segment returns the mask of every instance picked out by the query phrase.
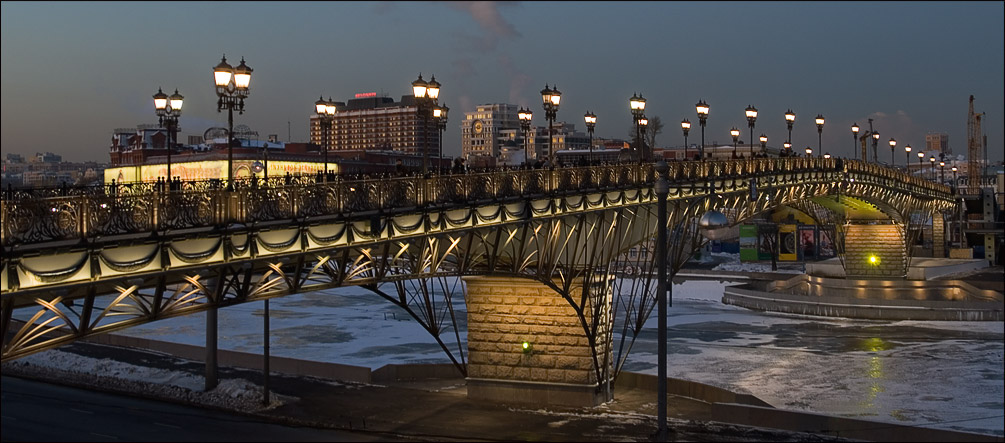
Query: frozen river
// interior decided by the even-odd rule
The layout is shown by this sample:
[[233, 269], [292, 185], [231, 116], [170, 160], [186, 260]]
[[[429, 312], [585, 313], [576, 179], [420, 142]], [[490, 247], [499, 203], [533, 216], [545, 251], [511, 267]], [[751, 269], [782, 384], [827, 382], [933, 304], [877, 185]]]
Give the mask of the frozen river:
[[[752, 394], [776, 407], [900, 423], [1005, 435], [1003, 421], [1003, 359], [1005, 328], [1001, 322], [955, 322], [875, 321], [821, 318], [756, 312], [720, 303], [725, 282], [689, 281], [674, 286], [674, 301], [669, 313], [669, 375]], [[377, 368], [390, 363], [450, 363], [433, 339], [403, 311], [361, 287], [349, 287], [273, 299], [270, 305], [272, 355]], [[261, 353], [263, 303], [255, 302], [219, 310], [219, 347], [223, 349]], [[164, 320], [124, 330], [120, 334], [197, 345], [204, 345], [204, 313]], [[624, 368], [629, 371], [656, 374], [656, 318], [649, 319]], [[44, 359], [56, 350], [30, 356], [25, 359]]]

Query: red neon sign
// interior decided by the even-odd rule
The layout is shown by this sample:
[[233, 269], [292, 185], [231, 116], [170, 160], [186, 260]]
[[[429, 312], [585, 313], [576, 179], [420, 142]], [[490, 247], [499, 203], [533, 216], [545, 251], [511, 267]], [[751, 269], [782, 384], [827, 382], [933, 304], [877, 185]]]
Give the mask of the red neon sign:
[[357, 93], [355, 94], [355, 98], [365, 98], [376, 97], [377, 93], [375, 92], [367, 92], [363, 93]]

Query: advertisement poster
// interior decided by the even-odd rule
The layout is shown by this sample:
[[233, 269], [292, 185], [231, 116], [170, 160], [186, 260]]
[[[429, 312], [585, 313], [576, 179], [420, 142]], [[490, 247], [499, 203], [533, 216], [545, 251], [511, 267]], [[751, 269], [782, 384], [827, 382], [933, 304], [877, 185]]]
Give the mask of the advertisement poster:
[[819, 236], [819, 259], [836, 257], [836, 249], [833, 240], [834, 236], [834, 232], [833, 228], [820, 229]]
[[771, 236], [776, 235], [769, 226], [758, 231], [758, 260], [771, 260], [772, 256], [772, 247], [771, 243], [772, 239]]
[[740, 261], [754, 261], [758, 260], [757, 238], [757, 225], [748, 225], [740, 225], [739, 230]]
[[801, 226], [798, 230], [798, 236], [800, 252], [803, 260], [814, 260], [817, 258], [816, 249], [815, 226]]
[[779, 225], [779, 261], [794, 261], [798, 260], [797, 250], [796, 225]]

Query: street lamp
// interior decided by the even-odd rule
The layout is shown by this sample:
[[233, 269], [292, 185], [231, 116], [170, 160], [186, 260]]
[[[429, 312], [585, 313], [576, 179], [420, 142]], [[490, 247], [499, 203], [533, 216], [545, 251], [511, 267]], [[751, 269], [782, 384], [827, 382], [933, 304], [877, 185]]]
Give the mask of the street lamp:
[[433, 117], [436, 122], [436, 124], [438, 131], [438, 160], [437, 171], [441, 170], [443, 166], [442, 137], [442, 133], [446, 128], [448, 120], [448, 115], [449, 107], [445, 105], [437, 106], [433, 109]]
[[894, 153], [897, 142], [894, 138], [890, 138], [888, 142], [889, 145], [891, 150], [891, 167], [895, 167], [895, 157]]
[[[657, 196], [657, 231], [656, 246], [658, 325], [658, 357], [657, 402], [658, 427], [656, 437], [656, 441], [666, 441], [668, 436], [667, 415], [667, 384], [666, 380], [667, 372], [667, 290], [668, 286], [667, 269], [667, 199], [669, 191], [669, 167], [663, 159], [656, 163], [655, 168], [657, 175], [654, 185], [654, 190]], [[668, 284], [672, 292], [672, 280]]]
[[792, 146], [790, 142], [786, 142], [782, 144], [784, 149], [784, 154], [779, 153], [781, 157], [782, 156], [791, 157], [792, 155], [791, 146]]
[[945, 183], [944, 170], [945, 166], [945, 162], [940, 160], [939, 164], [940, 168], [940, 184], [944, 184]]
[[241, 63], [235, 68], [228, 64], [224, 55], [220, 64], [214, 67], [214, 78], [218, 100], [217, 105], [219, 113], [224, 109], [228, 110], [228, 167], [227, 171], [228, 177], [228, 190], [233, 190], [234, 171], [233, 166], [233, 146], [234, 142], [233, 129], [233, 111], [237, 109], [239, 114], [243, 115], [244, 101], [249, 94], [249, 90], [252, 68], [248, 67], [242, 57]]
[[935, 181], [936, 177], [935, 172], [935, 165], [936, 159], [933, 154], [929, 159], [930, 161], [931, 168], [930, 168], [932, 175], [932, 181]]
[[852, 125], [851, 130], [853, 133], [853, 154], [857, 160], [858, 157], [858, 151], [857, 146], [858, 134], [861, 128], [857, 125], [857, 121]]
[[762, 155], [766, 155], [766, 145], [768, 141], [768, 138], [763, 132], [759, 138], [760, 144], [762, 151]]
[[321, 128], [323, 141], [322, 145], [324, 162], [323, 173], [323, 181], [327, 183], [329, 172], [328, 165], [328, 161], [330, 134], [332, 123], [336, 109], [335, 103], [330, 100], [324, 100], [323, 97], [319, 97], [319, 100], [315, 102], [315, 110], [318, 117]]
[[790, 108], [785, 114], [785, 118], [787, 126], [788, 132], [788, 137], [787, 142], [791, 143], [791, 133], [793, 125], [796, 115]]
[[699, 152], [701, 160], [704, 161], [705, 158], [704, 153], [704, 132], [710, 108], [709, 105], [704, 102], [701, 98], [696, 105], [696, 112], [698, 116], [701, 129], [701, 141], [700, 152]]
[[751, 147], [750, 155], [752, 155], [753, 136], [753, 132], [758, 112], [756, 108], [749, 104], [745, 111], [745, 115], [747, 120], [750, 133], [750, 137], [748, 141]]
[[159, 124], [167, 129], [168, 134], [167, 149], [167, 177], [169, 189], [172, 178], [171, 171], [171, 155], [177, 143], [178, 120], [181, 115], [184, 97], [178, 93], [177, 89], [170, 97], [159, 88], [158, 93], [153, 96], [154, 100], [155, 112], [159, 119]]
[[553, 148], [553, 122], [557, 116], [557, 112], [560, 106], [561, 94], [557, 89], [557, 85], [553, 88], [549, 88], [546, 83], [546, 87], [541, 91], [544, 109], [546, 114], [545, 116], [549, 123], [548, 140], [548, 160], [554, 163], [553, 159], [551, 157]]
[[919, 161], [919, 177], [924, 178], [924, 171], [923, 166], [924, 152], [919, 151], [917, 154]]
[[531, 123], [531, 120], [533, 115], [530, 109], [519, 108], [518, 115], [523, 136], [525, 160], [524, 165], [529, 168], [528, 144], [528, 140], [527, 138]]
[[589, 135], [589, 148], [590, 152], [589, 157], [589, 164], [592, 165], [594, 164], [593, 148], [593, 136], [597, 120], [596, 115], [589, 111], [584, 115], [585, 123], [587, 127]]
[[824, 117], [820, 114], [818, 114], [815, 119], [815, 121], [818, 131], [818, 150], [822, 150], [822, 131], [825, 121]]
[[681, 121], [681, 126], [684, 137], [684, 159], [687, 160], [688, 158], [688, 145], [687, 140], [689, 131], [691, 127], [691, 123], [686, 118]]
[[426, 82], [422, 77], [420, 73], [418, 78], [412, 82], [413, 95], [416, 101], [417, 111], [423, 121], [423, 141], [422, 145], [423, 165], [423, 175], [428, 174], [429, 158], [428, 139], [429, 121], [436, 103], [441, 85], [435, 80], [435, 76], [432, 76], [430, 81]]
[[806, 149], [805, 147], [805, 151], [807, 158], [811, 158], [812, 157], [812, 153], [813, 151], [811, 147], [807, 147]]
[[909, 168], [910, 152], [912, 151], [912, 147], [909, 144], [904, 147], [905, 153], [905, 169], [908, 173], [909, 175]]
[[953, 184], [954, 192], [958, 184], [957, 179], [957, 173], [958, 169], [956, 165], [952, 166], [951, 170], [953, 173]]
[[831, 157], [831, 153], [830, 155], [828, 151], [827, 153], [824, 153], [823, 158], [826, 159], [830, 159]]
[[873, 150], [874, 156], [873, 161], [874, 163], [878, 163], [878, 141], [880, 138], [880, 134], [877, 130], [872, 133], [873, 143]]
[[644, 117], [644, 112], [646, 104], [646, 100], [639, 94], [633, 93], [633, 95], [630, 99], [630, 107], [636, 127], [636, 148], [640, 155], [642, 161], [650, 161], [651, 157], [644, 143], [642, 135], [642, 125], [641, 121]]
[[730, 131], [730, 135], [731, 135], [733, 140], [734, 146], [732, 157], [733, 159], [737, 158], [737, 145], [739, 133], [739, 131], [737, 128], [733, 127]]

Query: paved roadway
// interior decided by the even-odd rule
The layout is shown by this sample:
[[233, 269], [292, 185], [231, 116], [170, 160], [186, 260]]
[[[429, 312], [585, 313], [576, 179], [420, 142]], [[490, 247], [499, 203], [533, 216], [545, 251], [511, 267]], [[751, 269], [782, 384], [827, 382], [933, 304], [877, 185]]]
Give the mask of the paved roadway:
[[2, 380], [2, 441], [258, 441], [385, 441], [394, 437], [389, 435], [309, 428], [301, 428], [261, 422], [245, 416], [218, 411], [113, 394], [79, 389], [4, 376]]

